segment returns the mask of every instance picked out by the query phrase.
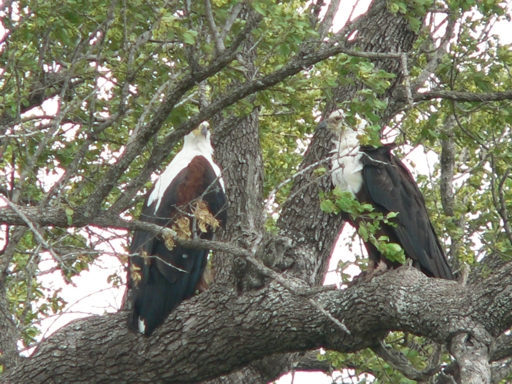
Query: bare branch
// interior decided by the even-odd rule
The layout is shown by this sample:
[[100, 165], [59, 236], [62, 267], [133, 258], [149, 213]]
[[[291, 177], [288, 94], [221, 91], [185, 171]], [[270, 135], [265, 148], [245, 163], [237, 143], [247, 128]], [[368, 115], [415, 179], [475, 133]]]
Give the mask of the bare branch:
[[405, 84], [405, 89], [407, 101], [410, 107], [413, 108], [413, 103], [412, 92], [411, 87], [410, 76], [407, 63], [407, 56], [404, 52], [401, 56], [402, 71], [403, 73]]
[[[453, 33], [456, 23], [456, 18], [448, 18], [448, 23], [445, 34], [442, 39], [441, 43], [434, 53], [429, 59], [426, 65], [420, 74], [411, 85], [412, 89], [416, 92], [419, 88], [423, 87], [428, 78], [436, 71], [438, 67], [441, 62], [443, 56], [446, 55], [448, 45], [452, 37]], [[416, 98], [416, 93], [415, 96], [415, 101], [419, 101]]]
[[227, 35], [231, 29], [238, 16], [244, 5], [244, 2], [240, 2], [238, 3], [232, 7], [229, 18], [227, 20], [221, 32], [220, 37], [221, 41], [224, 41]]
[[[34, 235], [38, 243], [42, 245], [53, 257], [60, 265], [63, 270], [70, 271], [74, 271], [68, 267], [56, 253], [52, 248], [46, 241], [42, 236], [39, 231], [36, 227], [20, 209], [8, 199], [4, 198], [3, 200], [7, 203], [12, 210], [19, 216], [28, 227]], [[68, 283], [75, 284], [64, 274], [66, 278]]]
[[325, 15], [319, 26], [318, 31], [320, 38], [321, 39], [325, 38], [331, 27], [332, 27], [334, 18], [339, 10], [340, 0], [332, 0], [329, 4]]
[[209, 26], [211, 35], [215, 45], [216, 50], [218, 55], [222, 54], [225, 50], [224, 43], [219, 33], [213, 16], [212, 7], [210, 0], [204, 0], [205, 11]]
[[441, 167], [441, 176], [440, 185], [441, 199], [444, 211], [447, 216], [454, 216], [454, 195], [453, 184], [455, 160], [455, 144], [453, 134], [453, 129], [456, 123], [454, 116], [449, 116], [445, 122], [443, 129], [443, 132], [448, 138], [441, 141], [442, 149], [440, 161]]
[[489, 93], [482, 94], [467, 92], [436, 90], [426, 92], [414, 94], [414, 101], [424, 101], [436, 99], [445, 99], [462, 102], [488, 102], [497, 101], [512, 100], [512, 91], [508, 91]]
[[[301, 176], [305, 173], [309, 171], [310, 169], [318, 167], [318, 166], [329, 162], [338, 155], [334, 156], [331, 156], [327, 158], [323, 159], [311, 164], [299, 171], [294, 173], [292, 176], [286, 179], [273, 188], [268, 195], [265, 210], [267, 212], [271, 212], [271, 206], [275, 198], [276, 193], [287, 184], [292, 181], [296, 178]], [[263, 219], [266, 220], [266, 218]]]
[[348, 19], [349, 23], [351, 21], [357, 7], [360, 3], [360, 1], [358, 0], [356, 0], [352, 7], [352, 8], [349, 15]]
[[489, 147], [478, 134], [474, 133], [473, 133], [464, 127], [464, 126], [461, 122], [457, 113], [455, 109], [455, 105], [454, 104], [453, 111], [453, 116], [458, 126], [464, 134], [471, 138], [477, 143], [484, 149], [487, 151], [488, 149], [489, 151]]
[[345, 26], [341, 29], [334, 35], [334, 39], [338, 41], [342, 41], [359, 28], [363, 27], [368, 19], [373, 17], [384, 11], [383, 10], [387, 7], [386, 2], [373, 2], [369, 10], [364, 14], [362, 14], [354, 19], [347, 22]]

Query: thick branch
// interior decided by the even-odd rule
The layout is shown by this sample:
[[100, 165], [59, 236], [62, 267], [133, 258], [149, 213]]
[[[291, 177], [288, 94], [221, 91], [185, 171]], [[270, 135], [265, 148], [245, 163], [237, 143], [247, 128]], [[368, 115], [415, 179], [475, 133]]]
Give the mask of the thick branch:
[[451, 341], [450, 350], [456, 359], [460, 370], [460, 383], [469, 384], [490, 384], [491, 380], [491, 371], [489, 363], [489, 358], [488, 354], [489, 350], [489, 344], [469, 333], [461, 333], [456, 335]]
[[494, 342], [492, 346], [490, 356], [491, 354], [491, 361], [496, 361], [511, 357], [512, 357], [512, 335], [502, 335], [497, 338]]
[[414, 94], [414, 101], [423, 101], [437, 99], [446, 99], [455, 101], [466, 102], [486, 102], [497, 101], [512, 100], [512, 91], [497, 92], [481, 94], [469, 92], [443, 91], [437, 90], [439, 91], [431, 91], [423, 93], [418, 93]]
[[[41, 343], [34, 357], [30, 358], [4, 377], [2, 382], [98, 382], [143, 381], [194, 382], [210, 379], [240, 368], [252, 361], [277, 353], [311, 350], [321, 347], [344, 352], [353, 352], [372, 345], [389, 331], [398, 329], [431, 338], [439, 342], [446, 342], [456, 335], [466, 333], [483, 345], [489, 342], [485, 329], [498, 329], [486, 307], [479, 307], [476, 303], [507, 294], [512, 283], [512, 266], [509, 262], [499, 273], [475, 286], [462, 287], [455, 282], [428, 278], [414, 269], [404, 268], [381, 275], [343, 291], [333, 291], [319, 294], [315, 299], [346, 324], [352, 334], [341, 331], [304, 298], [291, 294], [278, 284], [272, 284], [267, 288], [240, 296], [219, 286], [186, 302], [173, 312], [164, 325], [151, 339], [129, 333], [126, 327], [125, 313], [89, 318], [72, 323]], [[512, 312], [510, 299], [507, 310]]]

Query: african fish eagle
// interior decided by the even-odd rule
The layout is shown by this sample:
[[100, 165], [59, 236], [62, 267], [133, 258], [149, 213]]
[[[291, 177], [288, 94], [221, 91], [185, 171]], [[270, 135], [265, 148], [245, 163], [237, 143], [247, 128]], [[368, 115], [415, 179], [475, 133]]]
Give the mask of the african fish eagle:
[[[351, 192], [359, 202], [372, 204], [376, 212], [386, 214], [393, 212], [398, 213], [397, 217], [391, 220], [396, 226], [382, 223], [374, 237], [387, 236], [390, 242], [399, 244], [404, 251], [406, 258], [411, 259], [414, 266], [430, 277], [453, 279], [453, 275], [440, 243], [428, 216], [424, 199], [412, 175], [402, 162], [390, 152], [396, 145], [389, 144], [376, 147], [360, 145], [359, 137], [365, 134], [365, 121], [360, 119], [356, 128], [349, 126], [342, 110], [336, 110], [330, 114], [328, 118], [321, 123], [319, 127], [326, 127], [336, 135], [335, 146], [331, 163], [331, 176], [333, 184], [342, 190]], [[396, 268], [402, 264], [391, 261], [381, 254], [370, 241], [364, 241], [371, 262], [369, 268]], [[363, 218], [349, 219], [352, 225], [357, 229]]]
[[[225, 224], [227, 220], [225, 191], [220, 169], [212, 159], [213, 152], [207, 123], [202, 123], [199, 127], [184, 137], [183, 148], [173, 159], [148, 193], [141, 212], [140, 220], [171, 228], [186, 236], [211, 240], [217, 226]], [[170, 312], [184, 300], [189, 298], [205, 284], [203, 278], [209, 250], [190, 249], [170, 243], [147, 231], [136, 230], [130, 248], [128, 284], [132, 291], [132, 306], [128, 321], [130, 329], [140, 332], [148, 336], [163, 323]]]

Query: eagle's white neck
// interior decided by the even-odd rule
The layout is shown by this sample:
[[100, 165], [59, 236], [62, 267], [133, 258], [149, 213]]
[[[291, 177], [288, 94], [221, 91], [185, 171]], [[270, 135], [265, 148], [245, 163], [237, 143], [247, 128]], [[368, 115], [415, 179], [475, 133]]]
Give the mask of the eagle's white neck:
[[349, 128], [340, 134], [338, 139], [333, 140], [335, 148], [332, 152], [334, 157], [331, 162], [332, 168], [332, 178], [333, 184], [343, 190], [349, 191], [354, 195], [359, 192], [362, 186], [362, 173], [363, 165], [360, 160], [362, 155], [359, 150], [360, 146], [358, 136], [360, 133]]
[[212, 156], [214, 151], [211, 145], [209, 135], [206, 139], [202, 136], [197, 136], [192, 133], [185, 136], [184, 139], [184, 143], [183, 147], [182, 152], [200, 152], [202, 155], [212, 161]]
[[341, 156], [354, 155], [358, 153], [360, 144], [357, 136], [361, 134], [360, 133], [351, 129], [346, 129], [345, 131], [339, 134], [338, 138], [333, 140], [336, 149], [332, 152]]

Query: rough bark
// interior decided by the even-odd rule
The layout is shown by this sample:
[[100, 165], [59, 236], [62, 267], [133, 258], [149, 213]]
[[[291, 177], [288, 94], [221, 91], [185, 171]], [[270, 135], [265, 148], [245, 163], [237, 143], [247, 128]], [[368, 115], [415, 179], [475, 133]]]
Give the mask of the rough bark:
[[[236, 241], [243, 242], [245, 247], [254, 249], [259, 246], [257, 240], [263, 233], [263, 184], [264, 178], [263, 159], [259, 136], [259, 109], [254, 109], [246, 118], [235, 119], [234, 124], [219, 115], [215, 119], [216, 124], [219, 128], [216, 133], [215, 142], [217, 153], [216, 157], [222, 167], [227, 187], [227, 194], [229, 202], [228, 216], [229, 220], [226, 228], [221, 238], [225, 241]], [[216, 273], [216, 282], [235, 288], [236, 278], [233, 270], [235, 259], [229, 254], [221, 253], [216, 255], [213, 262]], [[255, 64], [256, 55], [253, 49], [254, 41], [249, 37], [243, 48], [243, 55], [238, 55], [238, 60], [244, 68], [244, 77], [247, 82], [261, 75]], [[249, 19], [254, 18], [251, 8], [243, 10], [244, 18]], [[233, 87], [241, 87], [241, 83], [233, 84]]]
[[[27, 230], [23, 227], [13, 228], [7, 239], [7, 243], [4, 248], [0, 253], [0, 329], [2, 329], [3, 337], [0, 337], [0, 363], [4, 365], [5, 369], [12, 369], [19, 362], [20, 358], [17, 348], [17, 343], [19, 335], [11, 315], [9, 302], [5, 288], [5, 282], [8, 274], [7, 270], [10, 262], [14, 254], [16, 247]], [[8, 227], [7, 231], [11, 231]]]
[[[263, 184], [263, 163], [259, 138], [258, 112], [254, 111], [250, 116], [239, 123], [236, 128], [231, 130], [228, 140], [217, 140], [218, 159], [222, 166], [227, 188], [227, 193], [230, 208], [228, 209], [229, 221], [221, 240], [233, 241], [237, 240], [242, 241], [247, 248], [251, 248], [251, 242], [256, 240], [263, 232], [263, 202], [262, 198]], [[216, 282], [225, 283], [233, 287], [235, 286], [233, 271], [233, 264], [234, 260], [231, 255], [221, 254], [215, 257]]]
[[461, 333], [453, 337], [450, 347], [450, 351], [457, 360], [459, 371], [459, 375], [458, 379], [461, 383], [474, 384], [487, 384], [491, 382], [491, 368], [489, 364], [489, 343], [482, 340], [478, 337], [474, 337], [473, 334]]

